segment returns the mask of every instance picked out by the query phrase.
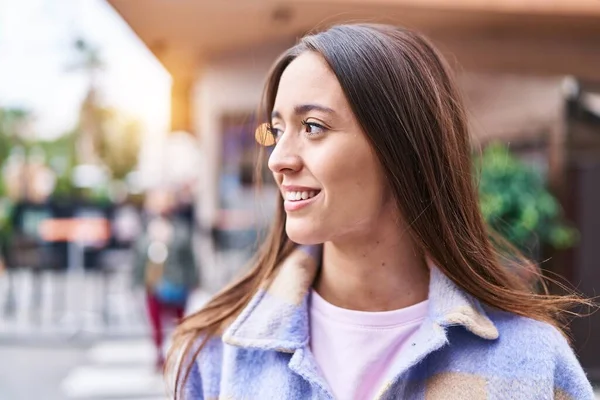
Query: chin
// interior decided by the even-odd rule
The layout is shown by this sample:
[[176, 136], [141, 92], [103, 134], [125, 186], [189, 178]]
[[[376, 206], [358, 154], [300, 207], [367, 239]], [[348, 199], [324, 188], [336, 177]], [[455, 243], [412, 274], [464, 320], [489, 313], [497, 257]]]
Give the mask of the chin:
[[304, 245], [309, 245], [320, 244], [324, 242], [324, 241], [316, 228], [313, 224], [306, 224], [299, 221], [290, 221], [289, 218], [286, 222], [286, 231], [287, 235], [291, 241], [297, 244]]

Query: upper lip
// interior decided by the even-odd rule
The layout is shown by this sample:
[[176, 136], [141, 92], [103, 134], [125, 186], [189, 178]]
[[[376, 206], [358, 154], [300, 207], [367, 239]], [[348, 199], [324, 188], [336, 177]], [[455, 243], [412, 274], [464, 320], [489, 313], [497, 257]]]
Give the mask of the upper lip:
[[288, 185], [281, 185], [282, 189], [286, 192], [304, 192], [317, 191], [321, 191], [319, 190], [321, 189], [302, 186]]

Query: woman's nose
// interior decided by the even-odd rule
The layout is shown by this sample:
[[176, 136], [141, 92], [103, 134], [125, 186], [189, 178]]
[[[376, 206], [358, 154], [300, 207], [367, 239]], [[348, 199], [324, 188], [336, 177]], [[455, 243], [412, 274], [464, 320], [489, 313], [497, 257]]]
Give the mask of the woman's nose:
[[302, 160], [298, 153], [294, 149], [296, 146], [289, 140], [289, 136], [287, 137], [283, 135], [274, 148], [268, 160], [268, 168], [274, 173], [290, 173], [299, 171], [302, 167]]

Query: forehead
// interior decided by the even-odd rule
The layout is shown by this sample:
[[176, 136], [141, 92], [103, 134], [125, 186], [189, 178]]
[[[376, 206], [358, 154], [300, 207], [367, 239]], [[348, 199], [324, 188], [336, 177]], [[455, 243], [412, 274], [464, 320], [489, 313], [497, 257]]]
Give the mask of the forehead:
[[340, 85], [336, 77], [322, 57], [314, 52], [305, 52], [292, 61], [284, 71], [280, 80], [275, 101], [275, 110], [282, 111], [286, 111], [282, 108], [292, 107], [299, 104], [316, 103], [336, 109], [345, 106], [346, 102]]

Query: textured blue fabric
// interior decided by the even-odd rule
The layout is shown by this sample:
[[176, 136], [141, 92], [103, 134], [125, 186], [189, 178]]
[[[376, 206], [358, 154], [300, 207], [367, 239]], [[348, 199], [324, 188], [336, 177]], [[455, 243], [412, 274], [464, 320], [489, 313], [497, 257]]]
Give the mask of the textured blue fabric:
[[[594, 400], [592, 388], [568, 343], [554, 327], [534, 320], [484, 307], [475, 299], [462, 291], [435, 267], [431, 267], [428, 315], [407, 349], [393, 363], [393, 367], [377, 399], [478, 400], [531, 400], [560, 399]], [[186, 400], [213, 399], [332, 399], [331, 391], [321, 374], [309, 348], [308, 291], [316, 270], [305, 265], [288, 265], [278, 273], [272, 284], [259, 291], [246, 308], [221, 337], [212, 338], [201, 352], [183, 389]]]

